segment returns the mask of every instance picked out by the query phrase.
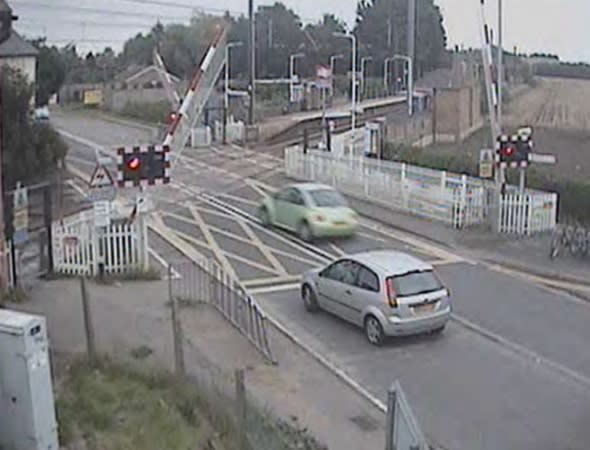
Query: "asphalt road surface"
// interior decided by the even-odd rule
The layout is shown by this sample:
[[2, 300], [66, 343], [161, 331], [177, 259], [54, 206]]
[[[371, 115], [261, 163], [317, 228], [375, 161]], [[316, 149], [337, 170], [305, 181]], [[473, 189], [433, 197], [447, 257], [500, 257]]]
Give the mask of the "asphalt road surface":
[[[590, 446], [590, 354], [586, 343], [590, 342], [590, 305], [573, 297], [495, 270], [412, 235], [363, 219], [362, 229], [355, 238], [308, 245], [285, 233], [263, 228], [255, 218], [256, 207], [262, 196], [288, 182], [279, 155], [260, 154], [233, 146], [200, 150], [186, 149], [173, 172], [173, 183], [166, 188], [154, 188], [152, 198], [158, 209], [152, 213], [155, 226], [150, 245], [160, 261], [174, 261], [182, 255], [172, 241], [214, 258], [241, 281], [269, 312], [304, 341], [343, 368], [372, 393], [384, 400], [388, 386], [396, 379], [400, 380], [427, 436], [436, 444], [452, 450], [542, 450], [587, 450]], [[343, 254], [377, 248], [396, 248], [433, 262], [452, 291], [455, 317], [441, 336], [425, 336], [391, 340], [382, 348], [374, 348], [367, 343], [361, 331], [324, 313], [310, 314], [305, 312], [300, 301], [297, 280], [302, 272]], [[148, 142], [152, 134], [148, 131], [95, 119], [54, 116], [53, 120], [59, 128], [70, 133], [71, 154], [70, 165], [84, 173], [90, 172], [94, 164], [93, 142], [102, 146], [104, 154], [111, 154], [115, 145]], [[130, 191], [123, 195], [130, 198], [134, 193]]]

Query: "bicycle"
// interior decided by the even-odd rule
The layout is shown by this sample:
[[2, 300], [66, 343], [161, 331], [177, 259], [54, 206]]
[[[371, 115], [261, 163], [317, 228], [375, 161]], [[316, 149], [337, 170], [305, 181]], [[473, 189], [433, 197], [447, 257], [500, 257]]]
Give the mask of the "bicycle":
[[565, 225], [567, 226], [557, 227], [553, 232], [551, 242], [550, 257], [551, 261], [558, 257], [563, 247], [564, 248], [569, 248], [571, 253], [571, 243], [573, 239], [575, 232], [574, 226], [569, 225]]

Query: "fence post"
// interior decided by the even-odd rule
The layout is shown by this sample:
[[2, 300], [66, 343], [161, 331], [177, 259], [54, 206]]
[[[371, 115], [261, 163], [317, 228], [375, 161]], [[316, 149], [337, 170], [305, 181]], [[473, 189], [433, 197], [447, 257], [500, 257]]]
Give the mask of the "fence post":
[[446, 171], [442, 171], [441, 174], [441, 183], [440, 188], [441, 186], [441, 192], [444, 193], [446, 187], [447, 177], [447, 173]]
[[247, 429], [247, 417], [246, 398], [244, 374], [244, 369], [235, 369], [235, 376], [236, 398], [236, 405], [238, 441], [238, 450], [248, 450]]
[[175, 370], [177, 375], [185, 375], [185, 365], [183, 347], [183, 341], [182, 330], [178, 310], [178, 298], [173, 294], [172, 283], [172, 265], [168, 264], [168, 290], [171, 307], [171, 316], [173, 336], [173, 340], [175, 363]]
[[96, 354], [95, 337], [91, 310], [88, 295], [85, 277], [83, 275], [80, 279], [83, 312], [84, 326], [86, 338], [87, 350], [87, 355], [90, 363], [94, 363], [96, 359]]
[[388, 391], [387, 403], [386, 430], [386, 445], [385, 450], [395, 450], [395, 439], [394, 441], [395, 433], [395, 411], [397, 396], [395, 385], [392, 385]]

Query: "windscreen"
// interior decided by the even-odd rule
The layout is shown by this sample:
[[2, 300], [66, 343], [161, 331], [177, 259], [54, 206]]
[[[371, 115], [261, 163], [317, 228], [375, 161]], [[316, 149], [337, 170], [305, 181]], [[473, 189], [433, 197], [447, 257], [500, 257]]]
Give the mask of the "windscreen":
[[403, 297], [417, 295], [437, 291], [444, 288], [437, 276], [431, 271], [423, 271], [419, 272], [414, 272], [399, 276], [393, 277], [393, 284], [397, 296]]
[[348, 205], [346, 201], [341, 194], [334, 190], [328, 189], [319, 189], [308, 192], [313, 202], [317, 207], [344, 207]]

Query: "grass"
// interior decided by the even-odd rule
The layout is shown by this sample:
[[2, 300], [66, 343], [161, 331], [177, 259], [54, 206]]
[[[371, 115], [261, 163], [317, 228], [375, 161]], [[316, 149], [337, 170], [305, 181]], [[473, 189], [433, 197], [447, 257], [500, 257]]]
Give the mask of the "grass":
[[29, 299], [29, 293], [25, 290], [20, 287], [11, 288], [6, 291], [2, 296], [0, 300], [0, 308], [7, 303], [19, 304], [26, 303]]
[[83, 439], [89, 449], [129, 450], [133, 449], [152, 450], [168, 449], [173, 450], [206, 448], [205, 443], [212, 433], [205, 418], [198, 409], [198, 394], [192, 386], [167, 375], [146, 375], [104, 360], [94, 368], [83, 362], [77, 362], [69, 367], [57, 397], [57, 406], [60, 440], [63, 445], [70, 445]]

